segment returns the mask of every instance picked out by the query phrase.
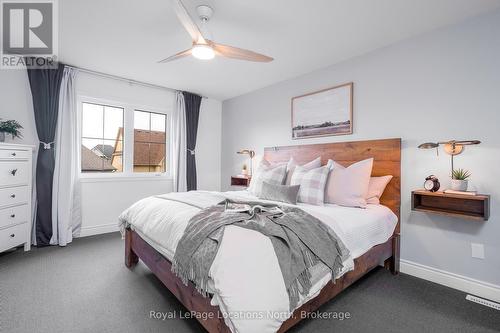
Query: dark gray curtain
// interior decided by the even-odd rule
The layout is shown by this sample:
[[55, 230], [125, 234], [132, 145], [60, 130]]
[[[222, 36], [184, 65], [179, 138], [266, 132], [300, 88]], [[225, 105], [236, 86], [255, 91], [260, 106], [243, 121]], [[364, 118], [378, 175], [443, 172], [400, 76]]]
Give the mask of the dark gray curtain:
[[36, 169], [36, 196], [37, 200], [36, 223], [36, 234], [37, 246], [44, 246], [49, 245], [52, 234], [52, 199], [53, 177], [55, 161], [54, 148], [53, 142], [54, 140], [58, 115], [59, 95], [60, 87], [64, 69], [64, 64], [58, 64], [57, 69], [41, 68], [33, 69], [29, 68], [27, 69], [32, 95], [35, 120], [37, 132], [40, 143], [38, 154]]
[[186, 140], [187, 150], [186, 171], [187, 189], [188, 191], [197, 189], [197, 182], [196, 161], [194, 152], [196, 147], [198, 124], [201, 101], [202, 97], [198, 95], [187, 92], [183, 92], [185, 104], [186, 120]]

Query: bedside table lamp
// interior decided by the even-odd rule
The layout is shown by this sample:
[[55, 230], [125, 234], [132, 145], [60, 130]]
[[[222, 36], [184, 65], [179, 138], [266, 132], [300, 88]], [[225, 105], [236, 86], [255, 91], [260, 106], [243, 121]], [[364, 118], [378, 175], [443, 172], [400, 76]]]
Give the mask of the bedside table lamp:
[[250, 159], [250, 171], [249, 176], [252, 176], [253, 172], [252, 167], [253, 169], [253, 159], [255, 155], [255, 151], [248, 149], [243, 149], [239, 151], [238, 150], [237, 154], [248, 155]]
[[435, 143], [431, 142], [424, 143], [419, 145], [418, 148], [423, 149], [431, 149], [435, 148], [437, 149], [437, 153], [439, 156], [439, 151], [437, 148], [442, 144], [444, 147], [444, 151], [451, 156], [451, 170], [453, 175], [454, 167], [454, 156], [462, 153], [466, 145], [476, 145], [482, 142], [478, 140], [461, 140], [463, 141], [449, 140], [451, 141], [439, 142]]

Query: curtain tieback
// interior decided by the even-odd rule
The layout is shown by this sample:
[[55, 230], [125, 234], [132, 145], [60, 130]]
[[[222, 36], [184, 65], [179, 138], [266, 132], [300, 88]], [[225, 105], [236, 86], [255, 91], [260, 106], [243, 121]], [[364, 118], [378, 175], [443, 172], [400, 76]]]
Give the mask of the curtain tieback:
[[52, 148], [51, 145], [52, 145], [55, 143], [53, 142], [48, 143], [40, 141], [40, 144], [43, 144], [43, 148], [44, 150], [48, 150]]
[[195, 155], [195, 150], [187, 149], [187, 150], [191, 155]]

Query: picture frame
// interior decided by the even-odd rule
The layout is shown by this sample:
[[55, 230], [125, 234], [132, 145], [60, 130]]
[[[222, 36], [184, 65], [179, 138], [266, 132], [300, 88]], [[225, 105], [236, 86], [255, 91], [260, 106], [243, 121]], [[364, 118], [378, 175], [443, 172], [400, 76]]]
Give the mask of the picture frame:
[[353, 134], [353, 82], [347, 83], [291, 98], [291, 125], [292, 139], [303, 139], [317, 137], [344, 135]]

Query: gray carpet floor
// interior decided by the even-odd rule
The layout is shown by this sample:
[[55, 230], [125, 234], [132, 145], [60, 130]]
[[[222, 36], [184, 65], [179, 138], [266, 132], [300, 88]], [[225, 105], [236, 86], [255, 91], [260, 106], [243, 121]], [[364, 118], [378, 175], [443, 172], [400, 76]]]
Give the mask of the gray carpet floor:
[[[123, 265], [123, 242], [118, 234], [108, 234], [74, 240], [72, 244], [64, 248], [52, 247], [35, 249], [25, 254], [21, 249], [0, 255], [0, 332], [16, 333], [21, 332], [194, 332], [204, 331], [195, 319], [173, 319], [161, 320], [150, 318], [150, 311], [179, 313], [186, 310], [141, 262], [132, 272]], [[373, 271], [320, 309], [321, 313], [331, 316], [338, 312], [350, 313], [351, 319], [307, 319], [294, 328], [291, 332], [500, 332], [500, 311], [466, 301], [463, 293], [432, 283], [402, 274], [395, 276], [381, 268]]]

